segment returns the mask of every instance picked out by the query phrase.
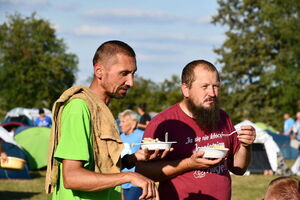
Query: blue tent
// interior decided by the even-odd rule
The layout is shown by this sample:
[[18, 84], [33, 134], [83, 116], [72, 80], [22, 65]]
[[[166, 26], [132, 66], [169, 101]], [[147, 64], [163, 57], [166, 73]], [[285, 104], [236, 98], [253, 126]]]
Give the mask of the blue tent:
[[[3, 168], [0, 168], [0, 179], [30, 179], [29, 169], [27, 164], [25, 164], [25, 167], [21, 170], [11, 170]], [[24, 151], [17, 146], [13, 144], [5, 142], [1, 142], [3, 150], [8, 154], [6, 155], [16, 157], [26, 160], [27, 160]]]
[[24, 130], [29, 129], [27, 128], [31, 128], [34, 126], [19, 126], [19, 128], [18, 126], [14, 132], [14, 135], [16, 135]]
[[297, 158], [299, 154], [299, 150], [295, 148], [293, 148], [290, 144], [290, 138], [287, 136], [281, 134], [277, 134], [269, 130], [265, 130], [268, 134], [272, 136], [274, 141], [275, 141], [280, 149], [281, 153], [282, 153], [284, 158], [287, 159], [295, 159]]

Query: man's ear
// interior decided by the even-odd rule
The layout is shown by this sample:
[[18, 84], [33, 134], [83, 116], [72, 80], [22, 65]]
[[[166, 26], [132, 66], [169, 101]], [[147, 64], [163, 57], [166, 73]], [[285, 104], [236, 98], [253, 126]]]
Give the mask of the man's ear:
[[103, 73], [103, 67], [100, 63], [96, 63], [94, 66], [94, 74], [97, 78], [102, 79]]
[[186, 83], [182, 83], [181, 86], [182, 93], [184, 97], [189, 97], [189, 87]]

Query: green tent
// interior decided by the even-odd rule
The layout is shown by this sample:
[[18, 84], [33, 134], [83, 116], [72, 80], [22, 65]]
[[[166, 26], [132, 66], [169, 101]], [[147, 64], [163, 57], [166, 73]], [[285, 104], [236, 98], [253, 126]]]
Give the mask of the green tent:
[[42, 127], [32, 127], [24, 130], [15, 135], [15, 139], [18, 145], [19, 144], [25, 152], [27, 156], [29, 167], [31, 170], [38, 169], [45, 167], [47, 165], [48, 149], [50, 137], [50, 128]]
[[269, 130], [275, 133], [278, 133], [278, 131], [274, 128], [273, 127], [261, 122], [258, 122], [254, 124], [258, 125], [257, 126], [263, 130]]

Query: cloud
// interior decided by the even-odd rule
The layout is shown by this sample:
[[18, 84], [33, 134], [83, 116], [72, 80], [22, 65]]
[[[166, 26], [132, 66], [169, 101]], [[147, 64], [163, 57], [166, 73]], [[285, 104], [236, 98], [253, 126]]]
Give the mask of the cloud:
[[28, 1], [20, 0], [0, 0], [0, 10], [6, 12], [20, 10], [27, 10], [31, 12], [33, 12], [37, 10], [42, 10], [50, 6], [51, 6], [49, 1], [47, 0], [26, 0]]
[[49, 3], [49, 1], [47, 0], [26, 0], [28, 1], [20, 0], [0, 0], [0, 3], [5, 3], [15, 5], [21, 5], [19, 4], [25, 5], [29, 5], [30, 7], [30, 5], [34, 6], [39, 5], [44, 5]]
[[79, 8], [80, 6], [80, 4], [76, 2], [65, 2], [61, 3], [55, 6], [59, 9], [65, 11], [74, 11], [74, 10]]
[[205, 45], [220, 44], [224, 41], [224, 37], [219, 35], [206, 35], [194, 33], [192, 34], [188, 33], [162, 32], [150, 32], [139, 34], [142, 32], [128, 29], [119, 29], [119, 27], [114, 28], [109, 26], [105, 26], [87, 25], [88, 24], [72, 29], [71, 33], [81, 37], [85, 37], [96, 36], [117, 37], [123, 40], [130, 40], [138, 42], [149, 43], [155, 43], [160, 45], [165, 44], [163, 45], [169, 44], [200, 45], [198, 44]]
[[113, 36], [117, 36], [121, 34], [121, 31], [114, 29], [110, 27], [98, 26], [84, 25], [74, 29], [71, 31], [77, 35], [82, 36], [104, 36], [108, 35]]
[[83, 12], [82, 14], [84, 17], [95, 20], [99, 20], [102, 22], [112, 23], [110, 22], [119, 23], [163, 23], [161, 24], [173, 23], [184, 22], [195, 23], [199, 24], [200, 23], [205, 23], [209, 22], [208, 18], [207, 16], [194, 19], [195, 18], [189, 18], [177, 15], [162, 11], [156, 10], [150, 10], [130, 9], [93, 9]]
[[150, 33], [141, 35], [137, 35], [136, 34], [135, 39], [141, 41], [153, 42], [162, 44], [171, 43], [169, 44], [176, 43], [181, 43], [185, 45], [189, 44], [190, 45], [196, 45], [203, 44], [201, 45], [221, 44], [224, 39], [224, 37], [217, 35], [206, 35], [198, 34], [200, 35], [181, 33], [176, 33], [172, 32], [170, 33]]

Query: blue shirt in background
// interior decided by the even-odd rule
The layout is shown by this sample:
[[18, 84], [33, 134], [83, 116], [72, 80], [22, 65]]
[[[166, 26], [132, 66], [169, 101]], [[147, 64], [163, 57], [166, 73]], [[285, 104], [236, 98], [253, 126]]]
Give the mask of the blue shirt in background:
[[[140, 145], [137, 145], [131, 146], [131, 144], [136, 143], [141, 143], [143, 137], [144, 131], [143, 131], [139, 129], [136, 129], [129, 135], [124, 134], [126, 133], [122, 133], [120, 136], [123, 142], [124, 142], [124, 146], [122, 151], [121, 153], [121, 157], [122, 157], [127, 154], [132, 154], [134, 153], [140, 149]], [[129, 183], [124, 183], [126, 184], [122, 184], [122, 188], [125, 189], [127, 189], [133, 187], [137, 187]], [[130, 169], [125, 168], [121, 171], [123, 172], [133, 172], [135, 171], [135, 167], [134, 167]]]
[[293, 126], [295, 122], [296, 121], [292, 118], [290, 118], [284, 121], [284, 134], [288, 132], [286, 131], [289, 131]]
[[34, 126], [45, 127], [51, 128], [52, 124], [52, 121], [50, 117], [46, 116], [45, 117], [42, 121], [39, 117], [35, 120], [34, 125]]

